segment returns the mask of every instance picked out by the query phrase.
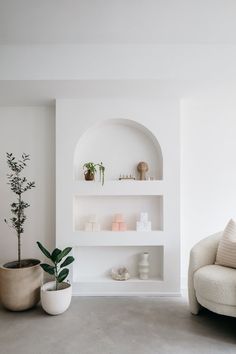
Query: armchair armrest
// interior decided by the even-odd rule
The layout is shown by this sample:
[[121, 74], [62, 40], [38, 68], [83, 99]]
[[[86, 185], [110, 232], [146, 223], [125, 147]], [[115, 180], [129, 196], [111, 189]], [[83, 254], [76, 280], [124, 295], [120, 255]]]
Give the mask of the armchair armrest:
[[220, 232], [207, 237], [199, 242], [191, 249], [190, 256], [188, 274], [188, 292], [190, 309], [193, 314], [198, 314], [200, 307], [199, 303], [197, 301], [193, 282], [194, 272], [200, 268], [207, 265], [214, 264], [219, 241], [222, 235], [222, 232]]

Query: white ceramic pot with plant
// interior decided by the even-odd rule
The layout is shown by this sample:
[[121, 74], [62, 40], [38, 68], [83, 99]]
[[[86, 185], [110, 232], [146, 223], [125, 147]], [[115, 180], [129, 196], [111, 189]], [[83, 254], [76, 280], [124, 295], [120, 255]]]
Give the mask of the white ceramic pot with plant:
[[[64, 281], [68, 277], [69, 269], [64, 267], [70, 265], [74, 261], [74, 257], [67, 255], [71, 252], [72, 248], [68, 247], [63, 250], [57, 248], [51, 253], [39, 242], [37, 242], [38, 245], [43, 254], [51, 261], [52, 265], [44, 263], [40, 264], [41, 268], [47, 273], [53, 276], [55, 280], [48, 282], [41, 286], [41, 303], [43, 308], [45, 312], [51, 315], [58, 315], [66, 311], [71, 303], [72, 291], [72, 287], [69, 283]], [[63, 259], [66, 257], [65, 261]]]
[[18, 256], [17, 260], [11, 261], [0, 266], [0, 301], [4, 307], [12, 311], [21, 311], [26, 310], [36, 305], [40, 299], [40, 287], [42, 283], [42, 271], [40, 267], [40, 260], [36, 259], [22, 259], [21, 244], [21, 240], [24, 230], [24, 226], [26, 219], [25, 209], [27, 209], [30, 205], [23, 200], [23, 194], [29, 190], [35, 187], [35, 182], [29, 182], [25, 176], [21, 175], [27, 165], [27, 161], [30, 160], [29, 155], [23, 153], [19, 161], [14, 157], [12, 153], [7, 153], [7, 162], [10, 172], [7, 176], [9, 185], [11, 190], [16, 196], [16, 200], [10, 204], [11, 208], [12, 217], [5, 221], [12, 229], [16, 231], [18, 250]]

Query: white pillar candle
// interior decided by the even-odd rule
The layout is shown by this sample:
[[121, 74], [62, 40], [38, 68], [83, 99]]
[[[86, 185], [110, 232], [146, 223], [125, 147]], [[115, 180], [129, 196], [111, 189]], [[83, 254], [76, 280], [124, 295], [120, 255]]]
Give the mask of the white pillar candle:
[[94, 232], [99, 232], [100, 230], [100, 224], [98, 222], [94, 222], [93, 224], [92, 222], [92, 227]]
[[94, 223], [98, 222], [97, 221], [97, 215], [95, 214], [91, 214], [89, 217], [89, 222]]
[[140, 221], [143, 222], [148, 222], [148, 213], [146, 212], [141, 212], [140, 215]]
[[93, 227], [92, 223], [88, 222], [85, 224], [85, 231], [93, 231]]

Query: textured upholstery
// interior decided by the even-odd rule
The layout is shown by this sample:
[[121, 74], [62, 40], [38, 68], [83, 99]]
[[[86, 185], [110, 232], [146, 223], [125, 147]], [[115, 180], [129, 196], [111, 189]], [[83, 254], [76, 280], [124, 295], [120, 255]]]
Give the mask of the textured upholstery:
[[204, 239], [194, 246], [191, 251], [190, 256], [188, 279], [190, 309], [193, 314], [197, 314], [202, 306], [216, 313], [229, 316], [236, 317], [236, 269], [226, 267], [215, 264], [216, 256], [218, 245], [222, 235], [222, 232], [210, 236]]
[[194, 287], [196, 292], [196, 296], [199, 301], [199, 297], [217, 303], [232, 306], [236, 306], [236, 273], [235, 269], [217, 265], [209, 265], [201, 268], [195, 272], [194, 277]]
[[221, 239], [219, 242], [219, 244], [216, 256], [216, 264], [217, 264], [233, 268], [236, 268], [236, 223], [232, 218], [227, 225], [224, 231]]
[[221, 237], [222, 233], [221, 232], [210, 236], [202, 240], [193, 247], [190, 253], [190, 257], [188, 275], [188, 289], [189, 301], [190, 309], [193, 314], [198, 314], [200, 308], [200, 304], [197, 300], [194, 285], [194, 275], [197, 270], [207, 265], [211, 265], [215, 263], [216, 255], [217, 250], [219, 241]]

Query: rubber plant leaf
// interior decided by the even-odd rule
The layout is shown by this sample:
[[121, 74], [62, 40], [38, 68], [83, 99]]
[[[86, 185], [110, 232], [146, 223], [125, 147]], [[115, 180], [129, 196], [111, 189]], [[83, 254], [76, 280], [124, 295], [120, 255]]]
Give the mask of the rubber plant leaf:
[[72, 249], [71, 247], [69, 247], [65, 248], [57, 257], [57, 260], [56, 260], [58, 264], [66, 255], [67, 257], [68, 252], [69, 254]]
[[56, 248], [56, 250], [55, 248], [51, 255], [51, 260], [55, 263], [57, 263], [57, 259], [59, 255], [60, 255], [62, 251], [60, 249]]
[[55, 271], [54, 267], [48, 264], [44, 263], [40, 264], [41, 268], [46, 272], [52, 275], [54, 275]]
[[48, 250], [44, 247], [43, 246], [38, 240], [37, 243], [37, 244], [40, 249], [45, 256], [51, 260], [51, 255]]
[[63, 269], [59, 274], [57, 280], [59, 283], [63, 282], [65, 280], [69, 273], [69, 269], [65, 268], [67, 269]]
[[69, 265], [70, 264], [74, 261], [74, 257], [70, 256], [69, 255], [61, 265], [61, 269], [62, 268]]

